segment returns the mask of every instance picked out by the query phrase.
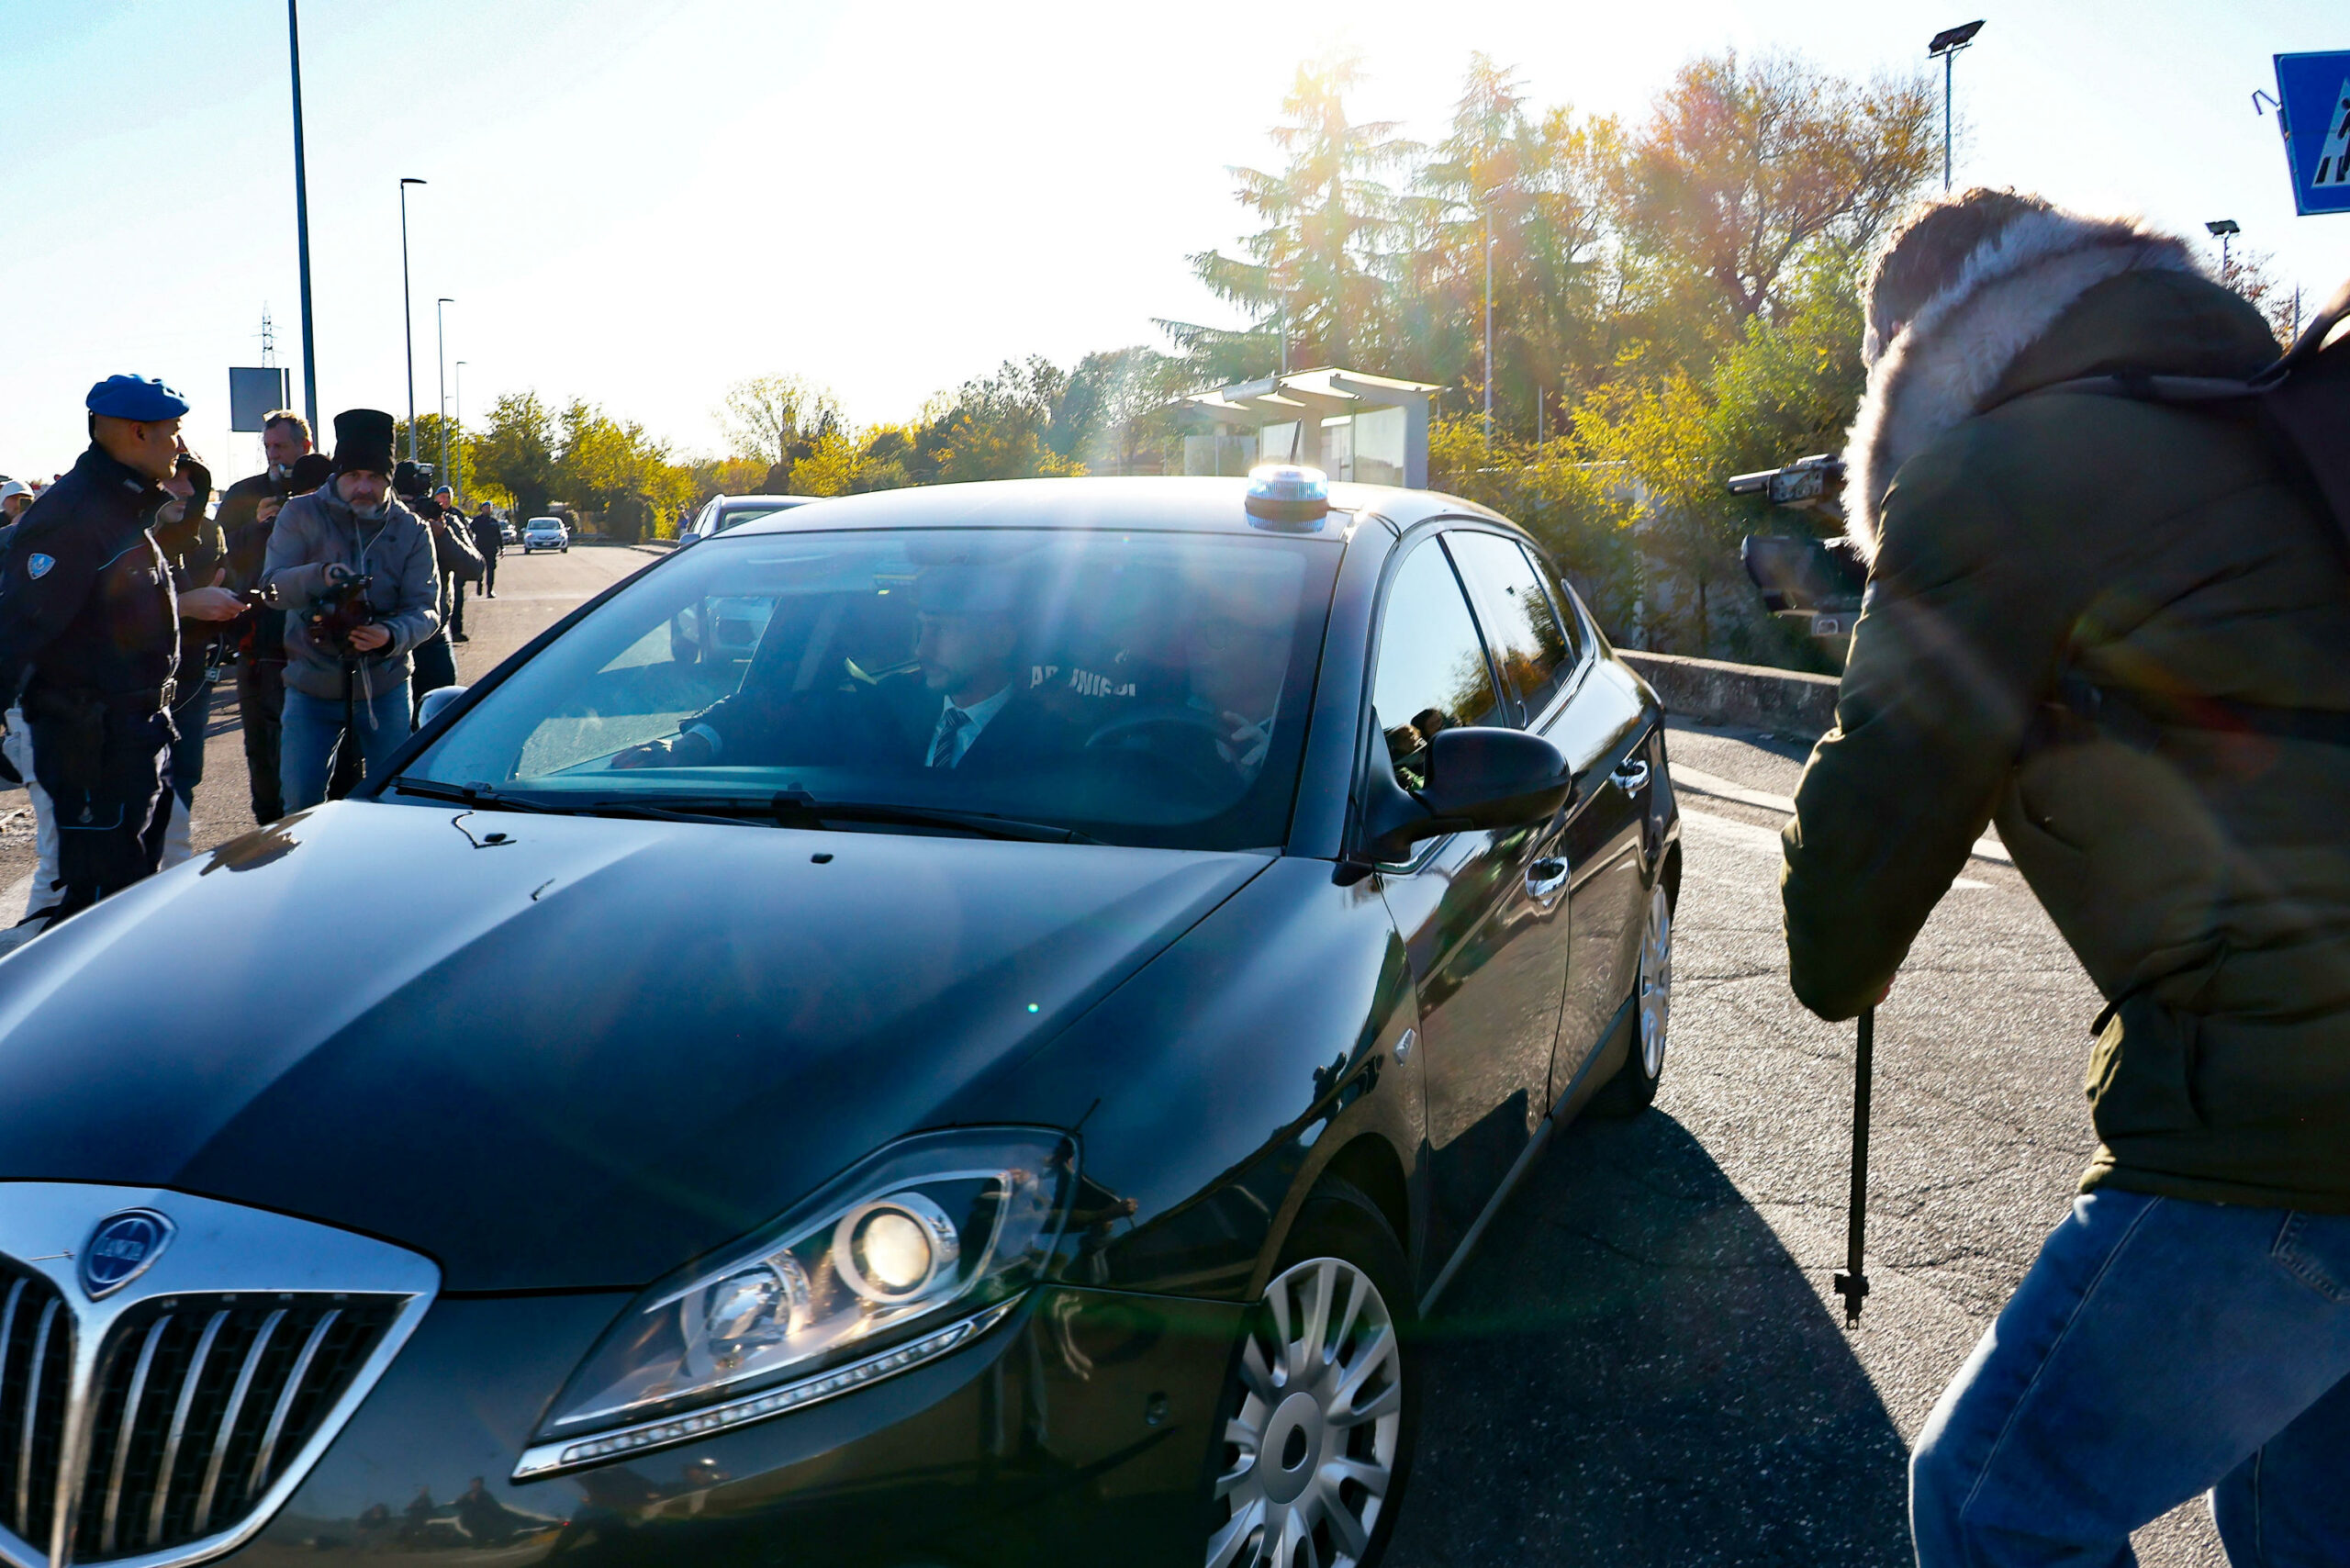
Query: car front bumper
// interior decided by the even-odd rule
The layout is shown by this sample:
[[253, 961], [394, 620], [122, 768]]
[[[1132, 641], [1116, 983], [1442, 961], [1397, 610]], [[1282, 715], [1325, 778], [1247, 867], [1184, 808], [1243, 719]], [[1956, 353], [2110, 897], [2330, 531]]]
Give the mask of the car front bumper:
[[442, 1301], [282, 1513], [228, 1562], [248, 1568], [417, 1554], [515, 1568], [548, 1562], [841, 1564], [862, 1568], [927, 1568], [1033, 1563], [1197, 1564], [1203, 1541], [1203, 1492], [1215, 1405], [1240, 1320], [1240, 1307], [1052, 1285], [1036, 1290], [999, 1327], [946, 1357], [823, 1403], [678, 1445], [518, 1485], [509, 1479], [549, 1400], [628, 1297], [606, 1294]]

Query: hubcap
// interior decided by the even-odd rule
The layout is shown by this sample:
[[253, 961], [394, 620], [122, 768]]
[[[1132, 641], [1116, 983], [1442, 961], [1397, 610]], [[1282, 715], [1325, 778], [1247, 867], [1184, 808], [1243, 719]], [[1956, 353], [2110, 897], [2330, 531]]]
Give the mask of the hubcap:
[[1651, 894], [1641, 951], [1639, 976], [1639, 1039], [1642, 1070], [1649, 1079], [1656, 1079], [1661, 1073], [1667, 1040], [1671, 1001], [1673, 912], [1666, 890], [1661, 883]]
[[1224, 1429], [1224, 1463], [1214, 1489], [1221, 1518], [1207, 1545], [1207, 1568], [1351, 1568], [1367, 1551], [1393, 1478], [1402, 1416], [1401, 1355], [1392, 1317], [1370, 1277], [1341, 1260], [1324, 1258], [1297, 1264], [1275, 1280], [1266, 1293], [1262, 1320], [1249, 1332], [1238, 1365], [1239, 1410]]

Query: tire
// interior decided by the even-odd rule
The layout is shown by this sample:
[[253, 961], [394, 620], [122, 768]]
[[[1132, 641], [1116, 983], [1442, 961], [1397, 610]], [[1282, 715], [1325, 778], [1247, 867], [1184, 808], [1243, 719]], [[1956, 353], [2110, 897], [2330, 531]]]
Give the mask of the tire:
[[[1393, 1531], [1415, 1447], [1421, 1389], [1409, 1269], [1403, 1247], [1376, 1204], [1351, 1184], [1330, 1177], [1309, 1193], [1227, 1377], [1210, 1458], [1211, 1509], [1203, 1562], [1210, 1568], [1290, 1568], [1308, 1540], [1320, 1568], [1374, 1568]], [[1340, 1324], [1335, 1346], [1329, 1323]]]
[[1633, 993], [1634, 1015], [1632, 1043], [1621, 1069], [1595, 1094], [1589, 1109], [1600, 1116], [1622, 1118], [1639, 1114], [1653, 1103], [1660, 1085], [1667, 1051], [1671, 1002], [1673, 898], [1665, 879], [1661, 876], [1649, 896]]

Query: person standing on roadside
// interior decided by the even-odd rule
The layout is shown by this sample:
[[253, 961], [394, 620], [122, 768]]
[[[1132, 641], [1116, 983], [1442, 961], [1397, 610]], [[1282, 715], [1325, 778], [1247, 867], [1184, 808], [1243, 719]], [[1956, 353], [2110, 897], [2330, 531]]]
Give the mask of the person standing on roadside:
[[195, 794], [203, 776], [210, 698], [217, 674], [221, 637], [245, 611], [241, 596], [196, 589], [219, 590], [226, 574], [222, 532], [207, 510], [212, 491], [210, 472], [196, 457], [183, 451], [173, 477], [162, 485], [169, 497], [150, 529], [170, 568], [182, 611], [171, 714], [174, 734], [170, 754], [170, 817], [161, 865], [166, 868], [192, 857], [192, 815]]
[[[439, 630], [432, 540], [422, 521], [392, 496], [394, 420], [380, 409], [352, 409], [335, 417], [334, 477], [319, 490], [286, 502], [272, 533], [261, 581], [286, 608], [286, 688], [281, 762], [282, 797], [287, 812], [308, 810], [326, 799], [330, 763], [339, 737], [359, 748], [367, 778], [378, 778], [391, 754], [412, 732], [408, 689], [412, 651]], [[347, 610], [348, 629], [341, 638], [323, 639], [308, 623], [308, 613], [339, 605]]]
[[474, 543], [483, 563], [482, 598], [496, 598], [494, 587], [497, 564], [502, 552], [502, 532], [488, 503], [484, 501], [468, 523]]
[[210, 588], [176, 599], [167, 564], [148, 529], [183, 451], [178, 430], [188, 402], [158, 380], [117, 375], [93, 386], [86, 400], [93, 445], [25, 516], [0, 567], [0, 703], [18, 698], [30, 731], [35, 778], [48, 796], [58, 831], [57, 903], [39, 919], [62, 920], [156, 870], [169, 816], [164, 806], [173, 683], [181, 615], [234, 614], [236, 596]]
[[1846, 455], [1849, 529], [1873, 565], [1831, 730], [1812, 753], [1786, 833], [1783, 895], [1794, 991], [1821, 1017], [1848, 1019], [1877, 1001], [1988, 823], [2109, 1004], [2096, 1021], [2086, 1085], [2099, 1145], [2072, 1207], [1929, 1418], [1911, 1459], [1911, 1518], [1921, 1568], [2128, 1562], [2132, 1530], [2205, 1493], [2232, 1563], [2342, 1562], [2350, 1529], [2350, 575], [2339, 538], [2245, 408], [2165, 406], [2063, 385], [2121, 372], [2244, 379], [2277, 355], [2260, 313], [2205, 273], [2185, 242], [2126, 221], [2087, 218], [2016, 192], [1976, 190], [1931, 203], [1890, 239], [1867, 283], [1868, 389]]
[[[262, 435], [266, 471], [235, 482], [222, 494], [218, 519], [227, 549], [227, 587], [242, 594], [259, 588], [270, 536], [280, 509], [295, 493], [293, 469], [313, 446], [308, 422], [292, 409], [278, 409], [265, 416]], [[285, 663], [285, 615], [281, 609], [264, 605], [252, 609], [245, 651], [236, 666], [236, 687], [252, 808], [256, 823], [263, 826], [285, 814], [279, 778]]]

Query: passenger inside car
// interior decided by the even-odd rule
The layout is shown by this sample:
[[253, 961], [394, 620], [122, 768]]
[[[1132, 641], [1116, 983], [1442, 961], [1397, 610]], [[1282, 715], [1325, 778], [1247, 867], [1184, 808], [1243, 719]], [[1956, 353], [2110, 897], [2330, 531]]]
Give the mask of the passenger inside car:
[[[807, 666], [835, 636], [845, 606], [839, 599], [816, 612], [822, 642], [789, 635], [795, 617], [777, 616], [741, 689], [685, 722], [676, 737], [632, 747], [612, 758], [616, 769], [669, 766], [778, 766], [804, 761], [1005, 774], [1076, 749], [1082, 737], [1070, 723], [1037, 699], [1020, 655], [1023, 594], [1015, 572], [999, 566], [950, 564], [927, 567], [913, 577], [912, 659], [875, 670], [845, 655], [835, 681]], [[775, 655], [804, 644], [808, 654], [789, 662]]]

